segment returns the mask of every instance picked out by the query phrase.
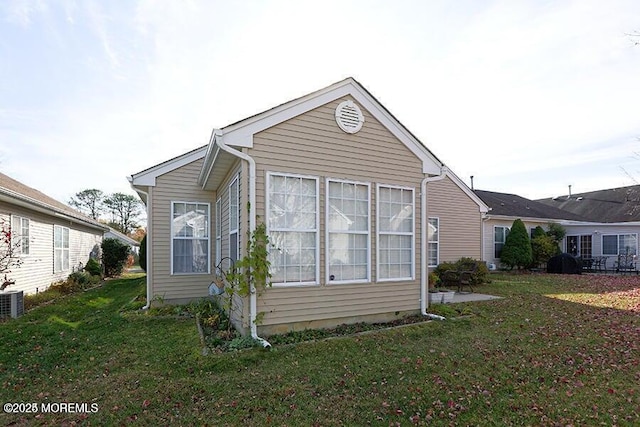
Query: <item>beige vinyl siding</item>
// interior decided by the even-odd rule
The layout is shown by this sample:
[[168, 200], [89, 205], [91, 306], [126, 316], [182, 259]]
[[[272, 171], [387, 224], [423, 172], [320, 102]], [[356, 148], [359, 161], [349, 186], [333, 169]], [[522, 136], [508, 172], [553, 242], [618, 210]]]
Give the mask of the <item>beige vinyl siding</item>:
[[[8, 222], [11, 215], [17, 215], [29, 219], [29, 254], [22, 256], [22, 264], [11, 272], [8, 277], [16, 280], [16, 284], [11, 286], [10, 290], [22, 290], [26, 293], [34, 293], [43, 291], [53, 283], [57, 281], [66, 279], [70, 273], [85, 265], [94, 246], [102, 244], [102, 231], [38, 212], [32, 211], [23, 207], [11, 205], [0, 201], [0, 218]], [[69, 270], [54, 273], [54, 225], [69, 227]]]
[[463, 192], [450, 178], [446, 177], [445, 179], [427, 184], [427, 217], [439, 217], [439, 262], [455, 261], [462, 257], [470, 257], [476, 259], [482, 258], [481, 239], [482, 223], [478, 205]]
[[[254, 147], [245, 151], [257, 161], [256, 186], [257, 215], [266, 220], [265, 205], [265, 180], [267, 172], [290, 173], [318, 177], [320, 190], [319, 208], [320, 222], [320, 285], [303, 287], [270, 288], [258, 300], [258, 311], [265, 313], [263, 325], [269, 325], [300, 322], [309, 320], [361, 316], [383, 313], [418, 310], [420, 287], [420, 188], [422, 164], [405, 146], [361, 106], [365, 119], [362, 130], [355, 134], [348, 134], [341, 131], [335, 121], [335, 109], [340, 102], [349, 98], [343, 98], [317, 108], [259, 133], [254, 136]], [[353, 284], [328, 284], [325, 275], [326, 229], [325, 224], [326, 202], [326, 178], [340, 179], [371, 183], [371, 283]], [[376, 184], [409, 187], [414, 189], [415, 202], [415, 280], [396, 282], [376, 283]]]
[[[202, 164], [202, 158], [158, 177], [150, 197], [152, 197], [151, 212], [153, 219], [152, 242], [152, 298], [159, 297], [168, 303], [175, 302], [183, 302], [208, 295], [208, 285], [212, 282], [215, 271], [214, 261], [215, 239], [215, 192], [203, 191], [197, 183]], [[209, 230], [210, 274], [171, 274], [171, 248], [172, 244], [171, 227], [171, 205], [173, 201], [209, 203]]]

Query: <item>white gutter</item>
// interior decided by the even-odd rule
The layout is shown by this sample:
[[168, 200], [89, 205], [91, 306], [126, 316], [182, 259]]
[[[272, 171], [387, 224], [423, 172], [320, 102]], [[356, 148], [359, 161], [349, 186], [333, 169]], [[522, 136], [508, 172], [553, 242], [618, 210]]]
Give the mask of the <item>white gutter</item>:
[[[133, 178], [131, 177], [128, 179], [133, 190], [139, 193], [143, 193], [146, 197], [148, 203], [145, 203], [147, 218], [147, 225], [151, 223], [151, 199], [149, 193], [133, 186]], [[151, 231], [151, 227], [147, 226], [146, 241], [146, 259], [147, 269], [152, 265], [152, 251], [151, 238], [152, 240]], [[146, 303], [141, 309], [146, 310], [150, 308], [152, 299], [151, 282], [151, 276], [147, 270], [146, 274]]]
[[[256, 201], [256, 164], [254, 159], [248, 155], [228, 146], [223, 143], [222, 138], [223, 135], [221, 130], [214, 130], [214, 140], [222, 150], [232, 155], [248, 162], [249, 166], [249, 232], [252, 233], [256, 230], [256, 217], [255, 213]], [[250, 305], [249, 312], [250, 330], [252, 338], [260, 342], [264, 348], [270, 348], [271, 344], [264, 339], [258, 336], [257, 331], [256, 319], [257, 315], [257, 296], [255, 287], [252, 282], [250, 285]]]
[[430, 177], [425, 177], [421, 183], [421, 239], [422, 243], [421, 254], [421, 299], [420, 297], [421, 314], [430, 318], [440, 320], [445, 320], [445, 318], [441, 316], [429, 313], [427, 313], [428, 303], [428, 261], [427, 257], [428, 241], [428, 237], [427, 232], [428, 228], [427, 199], [427, 185], [428, 183], [442, 180], [447, 174], [448, 170], [446, 166], [443, 166], [439, 175]]

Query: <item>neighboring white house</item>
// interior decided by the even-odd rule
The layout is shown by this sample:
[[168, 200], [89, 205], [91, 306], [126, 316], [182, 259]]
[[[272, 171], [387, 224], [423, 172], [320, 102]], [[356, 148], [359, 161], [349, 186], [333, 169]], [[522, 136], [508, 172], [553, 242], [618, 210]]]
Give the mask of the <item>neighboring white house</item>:
[[10, 272], [7, 278], [15, 280], [15, 284], [11, 285], [7, 290], [22, 290], [25, 294], [43, 291], [56, 281], [63, 280], [72, 272], [83, 267], [92, 253], [97, 254], [104, 234], [109, 228], [76, 211], [70, 207], [28, 186], [0, 173], [0, 222], [11, 225], [12, 239], [18, 239], [19, 243], [17, 250], [22, 261], [21, 265]]

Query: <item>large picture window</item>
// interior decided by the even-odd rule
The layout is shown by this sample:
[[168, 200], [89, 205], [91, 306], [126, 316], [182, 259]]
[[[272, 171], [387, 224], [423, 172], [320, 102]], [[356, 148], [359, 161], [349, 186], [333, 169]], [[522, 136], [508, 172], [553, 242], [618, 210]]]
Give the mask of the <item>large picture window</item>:
[[319, 200], [318, 179], [314, 177], [268, 173], [267, 178], [267, 223], [271, 246], [269, 257], [271, 264], [272, 281], [276, 284], [315, 284], [319, 283], [318, 256], [318, 208]]
[[55, 225], [54, 228], [54, 273], [68, 271], [70, 267], [70, 254], [69, 247], [70, 249], [69, 236], [69, 228]]
[[28, 255], [30, 252], [29, 242], [30, 224], [30, 220], [26, 218], [18, 216], [13, 216], [12, 221], [11, 230], [12, 246], [15, 247], [16, 255]]
[[618, 235], [602, 235], [602, 255], [637, 255], [637, 234], [622, 234]]
[[209, 228], [210, 208], [208, 203], [188, 202], [172, 202], [172, 222], [171, 226], [172, 240], [172, 274], [196, 274], [209, 273]]
[[439, 218], [428, 218], [428, 267], [436, 267], [439, 263]]
[[377, 190], [377, 222], [378, 226], [377, 247], [377, 277], [378, 281], [393, 280], [408, 280], [413, 279], [415, 270], [414, 261], [414, 211], [415, 207], [414, 190], [410, 188], [394, 187], [378, 185]]
[[494, 257], [499, 259], [501, 257], [501, 253], [510, 230], [508, 227], [502, 226], [494, 226]]
[[329, 283], [365, 282], [370, 280], [370, 239], [369, 235], [370, 225], [369, 217], [370, 207], [370, 184], [333, 180], [327, 180], [327, 277]]

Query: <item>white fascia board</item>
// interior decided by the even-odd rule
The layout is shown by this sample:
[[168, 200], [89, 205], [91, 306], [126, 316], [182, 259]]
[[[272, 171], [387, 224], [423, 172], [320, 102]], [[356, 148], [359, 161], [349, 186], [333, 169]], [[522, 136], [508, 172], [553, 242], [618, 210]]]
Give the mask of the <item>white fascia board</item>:
[[132, 175], [130, 181], [132, 186], [155, 186], [157, 177], [172, 171], [178, 168], [204, 157], [209, 146], [205, 146], [192, 151], [160, 164], [152, 167], [139, 173]]
[[253, 136], [257, 133], [342, 97], [350, 95], [365, 108], [415, 155], [423, 162], [422, 173], [438, 175], [443, 165], [434, 157], [424, 145], [413, 137], [410, 132], [395, 119], [367, 92], [353, 79], [349, 78], [326, 88], [267, 111], [222, 129], [224, 133], [224, 141], [226, 145], [248, 148], [253, 148]]

